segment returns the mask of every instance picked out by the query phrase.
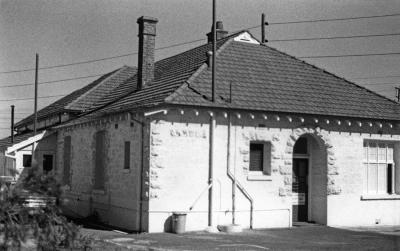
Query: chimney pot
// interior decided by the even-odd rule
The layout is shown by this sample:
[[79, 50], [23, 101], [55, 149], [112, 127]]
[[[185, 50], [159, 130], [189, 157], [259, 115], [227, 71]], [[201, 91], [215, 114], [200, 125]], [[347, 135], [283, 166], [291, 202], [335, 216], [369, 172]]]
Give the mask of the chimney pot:
[[[225, 37], [228, 33], [228, 31], [225, 31], [223, 28], [223, 22], [221, 21], [217, 21], [216, 24], [216, 39], [217, 41]], [[211, 27], [211, 32], [207, 33], [208, 43], [211, 43], [213, 41], [213, 37], [212, 26]]]
[[147, 84], [153, 82], [154, 78], [154, 59], [155, 43], [156, 29], [156, 25], [158, 21], [156, 18], [143, 16], [139, 18], [138, 17], [137, 22], [139, 26], [139, 32], [138, 36], [139, 38], [138, 61], [138, 72], [137, 74], [138, 78], [137, 85], [137, 89], [141, 89]]
[[212, 56], [213, 52], [212, 51], [208, 51], [206, 52], [207, 60], [207, 65], [209, 69], [212, 65]]
[[216, 29], [219, 30], [223, 30], [223, 22], [221, 21], [217, 21], [216, 24]]

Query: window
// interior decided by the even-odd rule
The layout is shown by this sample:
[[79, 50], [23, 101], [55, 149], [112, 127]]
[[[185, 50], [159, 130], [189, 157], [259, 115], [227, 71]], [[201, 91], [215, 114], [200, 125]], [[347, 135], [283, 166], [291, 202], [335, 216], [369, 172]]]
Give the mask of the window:
[[249, 170], [252, 172], [262, 172], [263, 174], [270, 175], [271, 173], [271, 143], [269, 142], [251, 142], [250, 145], [250, 157]]
[[96, 133], [95, 139], [96, 143], [95, 154], [95, 160], [94, 181], [94, 189], [104, 189], [105, 177], [106, 155], [107, 153], [105, 147], [106, 132], [104, 131], [100, 131]]
[[125, 141], [124, 150], [124, 169], [130, 169], [130, 141]]
[[30, 167], [32, 162], [32, 155], [24, 154], [23, 157], [23, 167]]
[[63, 170], [63, 184], [67, 185], [71, 185], [71, 176], [70, 172], [71, 168], [71, 136], [67, 136], [65, 137], [64, 138], [64, 146], [63, 165], [64, 163]]
[[377, 142], [373, 141], [364, 141], [364, 152], [363, 156], [364, 170], [364, 182], [363, 187], [364, 193], [369, 194], [394, 194], [394, 179], [395, 165], [393, 156], [394, 150], [394, 144], [390, 143]]

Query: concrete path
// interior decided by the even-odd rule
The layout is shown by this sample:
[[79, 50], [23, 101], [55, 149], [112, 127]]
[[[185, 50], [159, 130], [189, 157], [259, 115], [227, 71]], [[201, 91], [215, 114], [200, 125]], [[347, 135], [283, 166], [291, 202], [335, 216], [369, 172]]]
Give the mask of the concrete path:
[[202, 232], [191, 232], [179, 235], [166, 233], [146, 234], [125, 234], [101, 230], [83, 229], [84, 234], [89, 234], [101, 241], [115, 245], [116, 250], [381, 250], [400, 250], [400, 235], [381, 234], [376, 231], [369, 231], [365, 229], [356, 231], [344, 229], [332, 228], [323, 226], [314, 225], [310, 226], [303, 226], [286, 229], [248, 230], [241, 233], [231, 233], [233, 234], [221, 233], [213, 234]]

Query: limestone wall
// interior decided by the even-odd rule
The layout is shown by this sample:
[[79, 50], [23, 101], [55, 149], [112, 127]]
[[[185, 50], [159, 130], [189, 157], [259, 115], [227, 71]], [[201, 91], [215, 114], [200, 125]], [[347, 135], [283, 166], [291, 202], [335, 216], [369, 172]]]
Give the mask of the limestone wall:
[[[194, 111], [189, 109], [182, 111], [172, 109], [165, 115], [161, 113], [138, 119], [144, 122], [144, 129], [137, 121], [124, 117], [110, 117], [103, 120], [59, 130], [57, 141], [57, 171], [60, 177], [63, 173], [63, 141], [65, 136], [72, 136], [71, 184], [67, 191], [69, 213], [87, 216], [96, 211], [106, 223], [139, 231], [140, 221], [144, 231], [157, 232], [170, 230], [172, 211], [187, 211], [187, 230], [203, 230], [208, 223], [209, 130], [210, 116], [207, 110]], [[227, 166], [254, 201], [253, 228], [287, 227], [292, 225], [292, 195], [291, 191], [293, 147], [299, 136], [306, 135], [314, 140], [311, 157], [311, 181], [309, 219], [330, 225], [371, 225], [376, 223], [389, 225], [400, 224], [399, 218], [395, 212], [400, 209], [399, 196], [380, 198], [363, 197], [362, 185], [365, 178], [363, 168], [363, 140], [370, 139], [400, 142], [399, 129], [385, 126], [363, 124], [332, 119], [330, 121], [313, 117], [296, 117], [243, 113], [232, 113], [231, 124], [230, 157], [228, 161], [228, 116], [222, 112], [213, 112], [216, 121], [215, 136], [213, 198], [213, 225], [232, 223], [232, 181], [227, 175]], [[92, 190], [95, 149], [94, 133], [105, 129], [107, 153], [105, 159], [107, 168], [105, 189], [101, 191]], [[249, 172], [249, 145], [251, 141], [268, 142], [271, 147], [271, 175]], [[245, 227], [250, 227], [250, 204], [248, 199], [236, 188], [236, 222]], [[131, 140], [131, 170], [124, 170], [124, 143]], [[142, 213], [140, 214], [140, 197], [142, 197]], [[400, 155], [395, 153], [395, 159], [400, 159]], [[144, 142], [142, 150], [142, 129]]]
[[[140, 124], [129, 121], [126, 116], [122, 117], [109, 118], [107, 121], [99, 121], [92, 123], [68, 128], [60, 131], [57, 140], [57, 153], [58, 151], [57, 166], [58, 176], [62, 181], [63, 167], [64, 137], [71, 136], [71, 143], [72, 147], [71, 152], [71, 187], [67, 186], [65, 195], [67, 199], [67, 203], [65, 209], [66, 212], [76, 217], [85, 217], [97, 212], [103, 222], [123, 228], [134, 230], [139, 230], [139, 217], [141, 154], [141, 128]], [[106, 145], [107, 153], [104, 157], [106, 164], [105, 190], [93, 190], [95, 159], [95, 133], [103, 130], [106, 132]], [[125, 141], [131, 141], [130, 162], [130, 169], [124, 169], [124, 147]]]
[[[382, 224], [399, 224], [397, 217], [380, 216], [381, 212], [375, 204], [380, 203], [391, 210], [399, 210], [398, 201], [394, 198], [390, 200], [367, 201], [361, 199], [362, 194], [363, 170], [362, 162], [363, 154], [363, 139], [370, 139], [400, 141], [399, 130], [384, 128], [386, 134], [380, 134], [381, 128], [343, 121], [342, 124], [309, 117], [295, 120], [284, 117], [263, 119], [259, 114], [242, 113], [240, 118], [234, 114], [232, 119], [230, 168], [232, 172], [236, 169], [236, 178], [254, 199], [254, 210], [253, 227], [286, 227], [291, 225], [291, 185], [293, 146], [299, 136], [307, 134], [318, 140], [321, 151], [318, 156], [314, 156], [314, 185], [324, 190], [320, 193], [314, 192], [314, 204], [309, 215], [329, 225], [371, 225], [371, 219], [379, 216]], [[188, 211], [187, 222], [188, 230], [204, 229], [207, 225], [207, 194], [209, 141], [209, 114], [205, 111], [196, 116], [194, 112], [187, 111], [183, 113], [171, 111], [166, 115], [152, 117], [150, 139], [150, 186], [149, 219], [150, 231], [165, 231], [169, 225], [169, 218], [173, 211]], [[214, 198], [213, 203], [214, 225], [232, 223], [232, 182], [227, 176], [227, 117], [222, 113], [214, 113], [217, 121], [215, 136], [214, 175]], [[249, 170], [249, 141], [265, 141], [271, 143], [272, 165], [272, 175], [254, 175]], [[236, 222], [248, 227], [250, 223], [249, 201], [237, 189], [236, 194]], [[369, 213], [368, 217], [361, 216], [362, 209]], [[318, 199], [326, 205], [318, 207]], [[348, 211], [358, 215], [347, 217]], [[318, 179], [318, 176], [324, 176], [324, 180]], [[189, 210], [195, 201], [196, 203], [191, 211]]]

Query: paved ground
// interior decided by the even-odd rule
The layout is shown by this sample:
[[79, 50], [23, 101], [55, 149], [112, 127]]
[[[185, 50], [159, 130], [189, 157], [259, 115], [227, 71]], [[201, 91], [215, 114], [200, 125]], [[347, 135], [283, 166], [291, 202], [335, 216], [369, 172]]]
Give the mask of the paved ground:
[[287, 229], [247, 230], [241, 233], [231, 234], [221, 233], [213, 234], [202, 232], [192, 232], [179, 235], [166, 233], [150, 234], [124, 234], [111, 231], [89, 229], [85, 228], [83, 232], [92, 236], [108, 244], [113, 244], [116, 250], [400, 250], [400, 228], [359, 228], [350, 230], [346, 229], [341, 229], [315, 225], [308, 225]]

